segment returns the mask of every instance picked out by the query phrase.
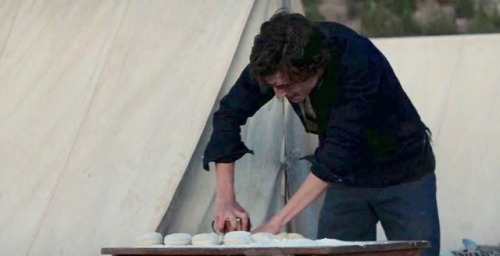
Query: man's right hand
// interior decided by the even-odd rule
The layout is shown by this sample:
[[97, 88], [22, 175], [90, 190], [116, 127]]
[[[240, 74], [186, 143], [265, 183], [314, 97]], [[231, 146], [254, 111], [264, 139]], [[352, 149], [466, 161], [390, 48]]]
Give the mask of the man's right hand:
[[[222, 201], [216, 202], [214, 215], [215, 227], [218, 231], [225, 232], [241, 230], [250, 231], [251, 227], [249, 216], [243, 207], [239, 203], [234, 200], [230, 201]], [[228, 223], [225, 221], [228, 220]]]
[[[234, 190], [234, 163], [216, 163], [216, 202], [214, 212], [214, 220], [216, 229], [223, 232], [239, 230], [251, 230], [248, 213], [245, 210], [236, 200]], [[226, 227], [226, 220], [231, 224]], [[240, 223], [237, 223], [237, 218], [240, 218]]]

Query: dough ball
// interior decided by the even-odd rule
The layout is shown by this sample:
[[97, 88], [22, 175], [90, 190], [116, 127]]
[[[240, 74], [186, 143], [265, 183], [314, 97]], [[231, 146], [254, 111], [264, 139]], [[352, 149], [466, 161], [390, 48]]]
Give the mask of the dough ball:
[[163, 235], [157, 232], [150, 232], [152, 233], [147, 233], [143, 235], [142, 235], [137, 239], [140, 246], [146, 246], [159, 245], [163, 244]]
[[193, 236], [191, 240], [192, 245], [198, 246], [201, 245], [218, 245], [222, 243], [221, 239], [217, 234], [212, 232], [213, 233], [204, 233], [198, 234]]
[[186, 233], [174, 233], [166, 236], [165, 236], [164, 240], [164, 244], [167, 245], [189, 245], [191, 242], [191, 235]]
[[223, 243], [227, 245], [237, 245], [253, 243], [254, 241], [250, 232], [244, 231], [233, 231], [225, 234], [223, 239]]
[[254, 242], [268, 242], [273, 240], [277, 237], [274, 234], [270, 233], [263, 232], [259, 232], [252, 235], [252, 240], [253, 238]]
[[305, 238], [302, 234], [296, 233], [288, 233], [287, 239], [301, 239]]
[[287, 239], [288, 235], [288, 233], [286, 232], [282, 232], [276, 235], [276, 239], [283, 240], [283, 239]]

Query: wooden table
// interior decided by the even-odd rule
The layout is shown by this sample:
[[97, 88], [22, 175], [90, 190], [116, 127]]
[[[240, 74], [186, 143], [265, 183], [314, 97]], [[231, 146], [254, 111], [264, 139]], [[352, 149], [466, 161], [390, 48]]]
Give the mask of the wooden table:
[[150, 256], [157, 255], [226, 255], [334, 255], [338, 256], [342, 255], [351, 256], [366, 256], [370, 255], [379, 256], [419, 256], [419, 249], [431, 246], [427, 241], [385, 241], [383, 242], [375, 242], [362, 245], [319, 246], [291, 247], [195, 247], [128, 247], [102, 248], [101, 254], [121, 256], [119, 255], [146, 255]]

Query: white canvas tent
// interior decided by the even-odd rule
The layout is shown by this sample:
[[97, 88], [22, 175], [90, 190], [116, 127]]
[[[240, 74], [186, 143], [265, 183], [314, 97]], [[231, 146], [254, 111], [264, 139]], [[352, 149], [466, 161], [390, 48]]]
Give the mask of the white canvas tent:
[[496, 197], [500, 192], [500, 161], [498, 157], [500, 150], [500, 113], [497, 109], [500, 105], [500, 34], [485, 35], [443, 36], [432, 37], [374, 40], [392, 64], [407, 93], [419, 110], [421, 116], [433, 133], [433, 141], [437, 162], [438, 205], [440, 214], [442, 245], [443, 249], [453, 249], [462, 246], [462, 238], [470, 238], [481, 244], [500, 245], [500, 205]]
[[[200, 156], [193, 154], [200, 141], [218, 94], [237, 76], [248, 58], [248, 48], [260, 24], [286, 3], [282, 1], [130, 1], [104, 2], [100, 1], [3, 1], [0, 5], [0, 94], [2, 125], [0, 129], [0, 253], [7, 255], [95, 255], [102, 246], [134, 245], [137, 236], [157, 229], [188, 166], [195, 166]], [[277, 145], [262, 150], [271, 159], [253, 167], [279, 172], [282, 136], [276, 136]], [[283, 104], [274, 102], [263, 115], [279, 118], [257, 129], [261, 132], [265, 129], [281, 135]], [[203, 180], [207, 187], [194, 193], [211, 194], [209, 173], [204, 172]], [[208, 207], [211, 203], [201, 198], [188, 204]], [[207, 209], [202, 209], [188, 219], [204, 220], [198, 213], [205, 214]], [[263, 189], [275, 187], [273, 181], [263, 185]]]
[[[98, 255], [101, 247], [134, 245], [136, 236], [157, 230], [165, 234], [180, 231], [194, 233], [210, 230], [214, 182], [213, 173], [201, 169], [201, 154], [210, 133], [210, 115], [217, 106], [217, 101], [230, 87], [246, 64], [253, 38], [262, 22], [283, 6], [301, 12], [300, 1], [231, 0], [189, 1], [25, 1], [5, 0], [0, 5], [0, 255]], [[497, 65], [500, 58], [499, 35], [374, 40], [388, 57], [423, 118], [435, 133], [434, 141], [438, 160], [438, 185], [444, 247], [454, 247], [464, 235], [489, 243], [498, 242], [499, 230], [492, 227], [500, 214], [494, 196], [500, 193], [497, 153], [499, 145], [498, 83], [500, 79]], [[254, 225], [259, 225], [285, 202], [283, 177], [287, 171], [287, 185], [292, 193], [308, 171], [307, 163], [296, 159], [315, 150], [315, 138], [304, 133], [300, 124], [285, 102], [273, 100], [252, 118], [243, 129], [242, 137], [255, 154], [246, 156], [237, 163], [237, 197], [250, 213]], [[314, 238], [318, 201], [290, 225], [290, 229]]]

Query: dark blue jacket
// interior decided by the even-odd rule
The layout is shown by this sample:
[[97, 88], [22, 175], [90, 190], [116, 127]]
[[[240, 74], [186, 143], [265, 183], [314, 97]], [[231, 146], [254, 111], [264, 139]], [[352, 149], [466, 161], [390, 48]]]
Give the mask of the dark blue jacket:
[[[367, 38], [340, 24], [330, 22], [317, 24], [325, 32], [331, 54], [331, 59], [326, 69], [321, 87], [316, 87], [309, 95], [317, 117], [319, 145], [314, 154], [305, 158], [312, 163], [311, 170], [318, 178], [330, 182], [341, 182], [349, 186], [370, 187], [383, 187], [416, 180], [435, 169], [435, 161], [430, 142], [428, 130], [401, 86], [389, 63], [384, 56]], [[240, 135], [240, 127], [275, 95], [272, 88], [263, 92], [256, 81], [251, 79], [248, 66], [226, 96], [221, 100], [219, 108], [213, 115], [213, 132], [204, 154], [204, 168], [208, 170], [208, 162], [233, 162], [251, 151], [242, 143]], [[304, 123], [298, 104], [290, 103], [296, 113]]]

